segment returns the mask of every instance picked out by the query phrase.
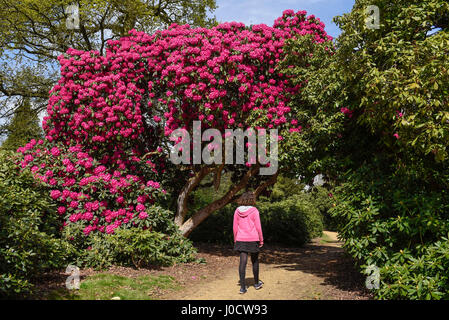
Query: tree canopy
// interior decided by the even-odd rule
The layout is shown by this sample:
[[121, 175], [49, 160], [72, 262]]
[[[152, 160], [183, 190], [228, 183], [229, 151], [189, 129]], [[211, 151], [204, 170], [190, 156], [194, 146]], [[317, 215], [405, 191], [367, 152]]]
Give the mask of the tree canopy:
[[[104, 55], [107, 41], [125, 36], [129, 30], [134, 28], [151, 33], [159, 29], [164, 29], [174, 22], [204, 27], [216, 24], [215, 19], [211, 14], [216, 7], [215, 0], [157, 0], [106, 1], [102, 0], [89, 1], [83, 0], [74, 2], [70, 0], [31, 1], [1, 0], [0, 5], [0, 119], [9, 119], [14, 113], [14, 104], [18, 98], [26, 97], [33, 99], [33, 107], [39, 112], [45, 109], [49, 97], [48, 92], [60, 77], [57, 57], [70, 48], [81, 50], [97, 50]], [[72, 18], [68, 5], [78, 5], [78, 23], [77, 27], [66, 22]], [[0, 130], [0, 134], [6, 134], [4, 125]]]
[[23, 146], [27, 143], [32, 139], [39, 139], [43, 138], [43, 132], [39, 125], [39, 120], [37, 116], [33, 111], [30, 103], [30, 99], [26, 98], [25, 97], [16, 110], [14, 116], [10, 122], [7, 127], [8, 132], [8, 136], [6, 140], [2, 143], [1, 148], [7, 150], [16, 151], [18, 148]]

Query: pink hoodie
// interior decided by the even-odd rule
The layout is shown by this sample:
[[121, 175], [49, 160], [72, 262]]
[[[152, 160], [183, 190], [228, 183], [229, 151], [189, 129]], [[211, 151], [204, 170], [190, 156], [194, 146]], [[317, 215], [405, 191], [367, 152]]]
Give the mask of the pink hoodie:
[[241, 207], [243, 206], [237, 208], [234, 214], [233, 230], [234, 234], [234, 242], [239, 241], [260, 241], [261, 244], [263, 244], [263, 237], [261, 225], [260, 220], [259, 211], [254, 207]]

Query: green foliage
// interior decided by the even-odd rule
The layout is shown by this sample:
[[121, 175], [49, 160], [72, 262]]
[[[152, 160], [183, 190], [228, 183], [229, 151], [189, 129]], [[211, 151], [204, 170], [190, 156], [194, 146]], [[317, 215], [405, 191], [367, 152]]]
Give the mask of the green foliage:
[[[277, 67], [281, 72], [291, 76], [290, 80], [295, 85], [301, 86], [300, 94], [292, 97], [289, 107], [296, 113], [296, 118], [302, 127], [301, 132], [289, 133], [289, 139], [282, 145], [286, 148], [280, 151], [280, 157], [290, 159], [291, 170], [300, 174], [309, 182], [318, 172], [324, 172], [323, 168], [327, 169], [327, 174], [331, 173], [329, 169], [335, 170], [341, 165], [334, 161], [335, 152], [341, 147], [341, 134], [344, 127], [343, 121], [344, 117], [339, 111], [338, 105], [335, 106], [327, 100], [336, 99], [340, 93], [335, 87], [338, 82], [333, 82], [327, 79], [333, 75], [328, 69], [335, 52], [332, 42], [325, 42], [321, 44], [316, 44], [311, 36], [306, 36], [291, 40], [287, 40], [284, 49], [287, 53], [285, 59], [279, 63]], [[308, 54], [310, 48], [314, 48], [313, 54]]]
[[29, 99], [24, 99], [17, 109], [15, 111], [14, 116], [11, 121], [7, 128], [8, 134], [8, 138], [1, 144], [1, 149], [6, 150], [16, 151], [18, 148], [23, 146], [27, 143], [32, 139], [38, 140], [43, 137], [42, 130], [39, 125], [39, 120], [37, 114], [32, 110], [31, 105]]
[[[315, 50], [313, 55], [304, 55], [311, 40], [306, 38], [289, 41], [286, 47], [289, 56], [279, 65], [283, 72], [291, 75], [294, 83], [302, 85], [302, 89], [292, 104], [304, 124], [298, 143], [304, 161], [297, 168], [301, 174], [312, 175], [318, 170], [341, 186], [337, 190], [336, 206], [333, 210], [346, 250], [357, 260], [362, 270], [370, 264], [376, 264], [381, 269], [381, 288], [375, 292], [378, 298], [437, 299], [447, 297], [448, 281], [442, 269], [447, 265], [447, 249], [442, 244], [449, 231], [447, 212], [449, 204], [448, 191], [449, 97], [449, 2], [441, 0], [399, 0], [392, 3], [386, 0], [356, 0], [352, 11], [334, 19], [342, 31], [333, 46], [325, 42]], [[366, 26], [368, 5], [377, 5], [380, 10], [380, 29], [371, 29]], [[309, 64], [310, 68], [302, 68], [304, 60]]]
[[99, 234], [95, 235], [90, 238], [90, 245], [86, 250], [83, 256], [83, 264], [90, 267], [99, 268], [105, 268], [114, 265], [130, 266], [138, 268], [154, 265], [171, 265], [175, 263], [182, 263], [195, 261], [196, 250], [192, 245], [191, 241], [187, 239], [178, 233], [170, 235], [152, 231], [133, 228], [135, 229], [119, 229], [113, 234]]
[[440, 240], [422, 249], [421, 255], [417, 257], [409, 256], [406, 257], [404, 263], [398, 264], [389, 264], [380, 269], [380, 273], [382, 281], [382, 285], [377, 293], [378, 297], [384, 299], [398, 299], [402, 298], [426, 300], [435, 299], [441, 299], [445, 300], [449, 299], [449, 277], [447, 271], [449, 267], [449, 240], [447, 235]]
[[380, 289], [376, 291], [376, 296], [383, 299], [400, 298], [417, 299], [430, 298], [434, 299], [448, 297], [449, 282], [447, 275], [448, 256], [447, 235], [449, 228], [447, 213], [449, 209], [449, 196], [446, 190], [431, 191], [414, 171], [410, 172], [403, 168], [399, 169], [380, 167], [386, 165], [383, 159], [346, 174], [345, 182], [335, 190], [336, 206], [330, 210], [338, 220], [340, 236], [344, 241], [344, 248], [358, 263], [362, 271], [371, 264], [380, 268]]
[[[233, 216], [235, 208], [235, 205], [229, 204], [223, 208], [219, 210], [214, 212], [196, 228], [194, 230], [189, 237], [192, 241], [196, 242], [200, 242], [219, 243], [231, 245], [233, 242]], [[262, 221], [262, 213], [261, 218], [262, 229], [264, 229], [264, 225]]]
[[[413, 0], [396, 1], [393, 7], [389, 1], [379, 0], [377, 1], [357, 1], [351, 13], [337, 18], [336, 21], [343, 31], [337, 42], [338, 50], [333, 65], [337, 68], [335, 77], [341, 77], [339, 83], [343, 84], [342, 91], [346, 93], [346, 105], [357, 113], [357, 122], [366, 126], [372, 133], [380, 133], [379, 138], [384, 145], [394, 151], [413, 150], [419, 156], [432, 155], [437, 162], [447, 160], [447, 146], [449, 142], [448, 101], [449, 81], [449, 31], [447, 19], [449, 12], [448, 1], [438, 0], [423, 1]], [[380, 29], [368, 29], [365, 25], [365, 9], [369, 4], [378, 6], [381, 12]], [[428, 35], [437, 28], [442, 28], [438, 32]], [[393, 137], [396, 132], [400, 139]], [[355, 53], [353, 48], [359, 48]]]
[[331, 216], [330, 211], [332, 207], [333, 194], [326, 187], [320, 186], [314, 186], [309, 193], [310, 198], [310, 202], [312, 203], [314, 207], [318, 209], [321, 215], [323, 223], [324, 229], [330, 231], [337, 231], [337, 227], [335, 219]]
[[0, 296], [8, 297], [21, 296], [31, 293], [32, 287], [32, 280], [46, 270], [62, 267], [67, 259], [67, 255], [71, 250], [70, 245], [56, 237], [57, 229], [57, 222], [50, 217], [56, 215], [54, 206], [45, 189], [38, 185], [29, 172], [19, 172], [11, 154], [0, 150], [0, 279]]
[[314, 187], [306, 191], [304, 184], [297, 179], [279, 176], [269, 196], [261, 196], [258, 205], [259, 210], [264, 213], [261, 217], [261, 221], [264, 227], [265, 238], [267, 242], [279, 243], [290, 246], [296, 245], [300, 246], [308, 242], [313, 238], [320, 236], [324, 227], [324, 219], [331, 204], [325, 201], [329, 198], [324, 187]]
[[267, 195], [260, 197], [261, 201], [275, 202], [283, 200], [294, 194], [303, 193], [305, 185], [299, 181], [299, 179], [290, 178], [280, 175], [277, 179], [276, 183], [273, 186], [271, 192]]
[[261, 217], [261, 221], [264, 233], [264, 238], [266, 243], [281, 243], [290, 246], [300, 246], [306, 243], [312, 239], [321, 235], [323, 228], [322, 218], [319, 210], [308, 200], [306, 196], [300, 194], [296, 194], [284, 200], [272, 203], [268, 202], [261, 202], [258, 206], [259, 211], [262, 212]]
[[[296, 84], [302, 84], [303, 88], [292, 105], [302, 118], [305, 129], [297, 144], [303, 146], [305, 162], [309, 170], [325, 165], [334, 171], [346, 163], [332, 161], [333, 155], [345, 155], [353, 149], [357, 155], [361, 149], [355, 149], [363, 135], [374, 137], [372, 141], [385, 151], [391, 153], [414, 152], [415, 156], [408, 159], [412, 161], [418, 157], [432, 156], [436, 162], [446, 162], [449, 142], [448, 100], [449, 84], [449, 33], [447, 19], [449, 12], [449, 4], [442, 0], [421, 1], [415, 0], [396, 1], [393, 7], [389, 1], [381, 0], [374, 1], [357, 0], [351, 12], [335, 19], [342, 31], [333, 48], [330, 44], [324, 43], [315, 50], [313, 56], [304, 55], [311, 41], [307, 38], [290, 40], [286, 49], [290, 54], [280, 67], [291, 76]], [[366, 27], [366, 8], [370, 5], [377, 5], [381, 11], [380, 29], [370, 29]], [[342, 107], [352, 112], [351, 116], [343, 114]], [[311, 66], [304, 69], [303, 60]], [[442, 29], [429, 36], [437, 27]]]

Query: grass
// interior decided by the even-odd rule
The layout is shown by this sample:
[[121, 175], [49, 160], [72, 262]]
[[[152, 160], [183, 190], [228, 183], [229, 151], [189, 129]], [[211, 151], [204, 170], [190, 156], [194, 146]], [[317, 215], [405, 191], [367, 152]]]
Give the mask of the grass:
[[163, 275], [159, 276], [141, 276], [136, 278], [132, 278], [105, 273], [101, 273], [87, 278], [81, 282], [79, 290], [72, 290], [62, 289], [51, 292], [47, 298], [53, 300], [109, 300], [115, 297], [120, 297], [120, 300], [154, 300], [153, 294], [160, 289], [180, 289], [180, 287], [175, 281], [173, 277]]

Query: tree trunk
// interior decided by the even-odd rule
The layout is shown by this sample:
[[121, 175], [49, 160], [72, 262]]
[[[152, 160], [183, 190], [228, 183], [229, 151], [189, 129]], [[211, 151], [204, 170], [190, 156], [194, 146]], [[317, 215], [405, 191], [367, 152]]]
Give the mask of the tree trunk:
[[177, 202], [177, 210], [174, 221], [177, 226], [180, 227], [183, 225], [185, 216], [187, 213], [187, 202], [188, 196], [194, 189], [202, 180], [208, 174], [213, 171], [213, 168], [204, 167], [199, 170], [201, 171], [196, 172], [194, 176], [188, 180], [178, 197]]

